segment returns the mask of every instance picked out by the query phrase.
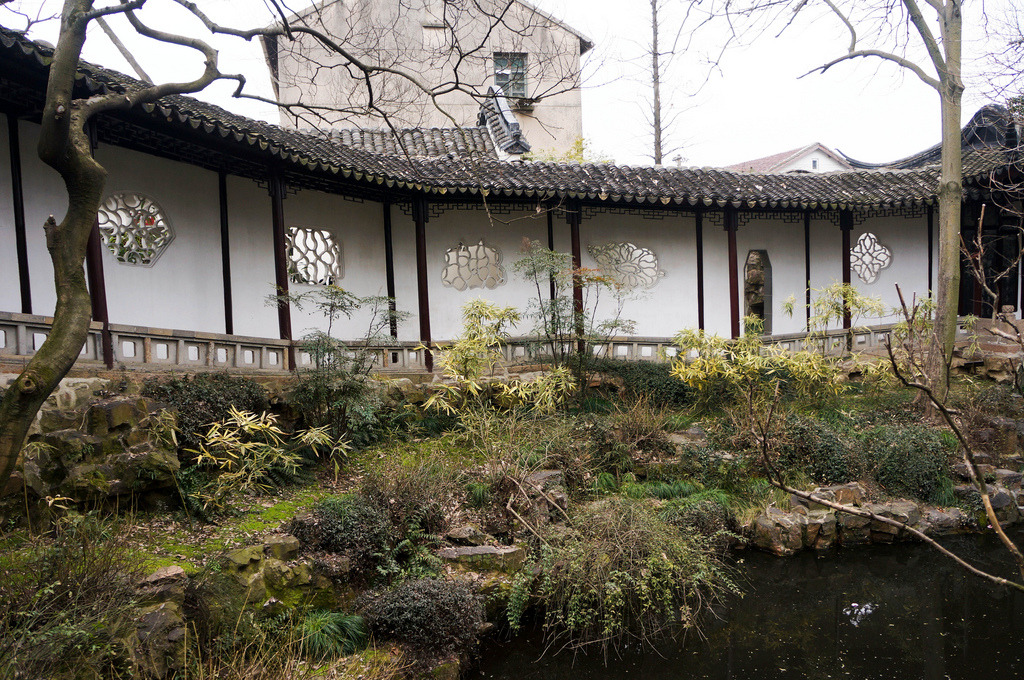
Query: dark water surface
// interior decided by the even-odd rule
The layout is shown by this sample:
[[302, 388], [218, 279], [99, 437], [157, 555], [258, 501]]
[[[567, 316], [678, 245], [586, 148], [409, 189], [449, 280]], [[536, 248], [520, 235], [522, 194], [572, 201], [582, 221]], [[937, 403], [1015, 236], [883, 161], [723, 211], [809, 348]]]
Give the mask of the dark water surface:
[[[627, 678], [660, 679], [757, 680], [816, 678], [956, 680], [1024, 680], [1024, 596], [971, 576], [934, 550], [918, 545], [850, 549], [820, 557], [809, 553], [786, 559], [755, 553], [741, 554], [740, 570], [746, 582], [744, 598], [731, 600], [716, 619], [705, 623], [705, 640], [694, 638], [662, 645], [657, 653], [629, 649], [605, 663], [599, 652], [573, 657], [573, 653], [545, 654], [539, 636], [531, 634], [483, 648], [481, 668], [472, 680], [615, 680]], [[1005, 550], [991, 537], [957, 537], [947, 543], [960, 554], [1001, 575], [1011, 576], [1013, 570]], [[1020, 545], [1024, 535], [1013, 535]]]

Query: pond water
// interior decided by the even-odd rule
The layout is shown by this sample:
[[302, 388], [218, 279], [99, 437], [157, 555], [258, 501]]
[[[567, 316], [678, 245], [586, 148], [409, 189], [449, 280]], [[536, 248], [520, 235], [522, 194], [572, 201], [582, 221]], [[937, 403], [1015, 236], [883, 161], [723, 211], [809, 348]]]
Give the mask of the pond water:
[[[704, 627], [705, 640], [695, 636], [661, 645], [656, 653], [629, 649], [605, 663], [601, 654], [546, 653], [537, 632], [484, 646], [481, 667], [472, 677], [476, 680], [616, 680], [628, 678], [659, 679], [758, 680], [809, 678], [854, 678], [858, 680], [995, 680], [1024, 678], [1024, 595], [999, 588], [967, 573], [925, 545], [905, 545], [856, 548], [820, 556], [809, 553], [786, 559], [750, 552], [741, 554], [739, 568], [746, 582], [744, 597], [731, 600]], [[958, 537], [947, 541], [957, 552], [1002, 575], [1011, 576], [1012, 566], [1004, 549], [990, 537]], [[1024, 534], [1013, 536], [1021, 544]]]

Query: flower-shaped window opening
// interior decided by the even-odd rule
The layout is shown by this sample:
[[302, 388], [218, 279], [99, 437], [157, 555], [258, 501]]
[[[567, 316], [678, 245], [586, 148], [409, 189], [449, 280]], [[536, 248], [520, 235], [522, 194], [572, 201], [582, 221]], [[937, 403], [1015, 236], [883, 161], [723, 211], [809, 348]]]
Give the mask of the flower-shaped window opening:
[[627, 242], [613, 242], [598, 246], [592, 245], [588, 247], [588, 251], [604, 272], [614, 280], [617, 285], [627, 289], [652, 288], [665, 276], [665, 272], [660, 269], [657, 256], [652, 250]]
[[890, 266], [892, 262], [892, 253], [888, 248], [879, 243], [877, 237], [871, 233], [864, 233], [858, 239], [856, 245], [850, 249], [850, 266], [865, 283], [870, 284], [876, 281], [881, 270]]
[[288, 234], [286, 248], [288, 256], [288, 265], [289, 279], [292, 283], [314, 285], [333, 285], [344, 277], [342, 253], [341, 246], [329, 231], [320, 229], [291, 227]]
[[477, 244], [468, 246], [461, 243], [457, 246], [446, 250], [445, 259], [445, 266], [442, 273], [442, 284], [460, 291], [475, 288], [493, 289], [505, 283], [505, 270], [502, 265], [502, 256], [499, 249], [486, 245], [482, 239]]
[[123, 264], [148, 267], [154, 264], [175, 237], [167, 217], [157, 203], [148, 197], [136, 193], [122, 192], [110, 195], [100, 206], [97, 216], [98, 226], [103, 242], [118, 261]]

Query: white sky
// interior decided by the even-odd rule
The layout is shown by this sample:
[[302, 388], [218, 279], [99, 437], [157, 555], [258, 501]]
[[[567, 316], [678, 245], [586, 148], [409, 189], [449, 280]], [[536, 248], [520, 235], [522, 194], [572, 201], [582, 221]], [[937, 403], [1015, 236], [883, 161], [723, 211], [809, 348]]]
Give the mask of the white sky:
[[[819, 142], [865, 161], [879, 162], [904, 157], [939, 141], [938, 96], [914, 76], [871, 59], [838, 65], [825, 74], [801, 75], [845, 51], [848, 39], [832, 20], [825, 19], [795, 26], [776, 39], [772, 32], [746, 47], [729, 48], [718, 70], [696, 96], [685, 92], [704, 80], [708, 70], [699, 63], [700, 48], [678, 58], [667, 78], [666, 89], [677, 90], [673, 104], [680, 113], [671, 142], [679, 145], [684, 165], [721, 166]], [[587, 84], [584, 90], [584, 132], [592, 147], [620, 163], [649, 164], [649, 141], [640, 104], [648, 99], [649, 86], [641, 82], [636, 61], [649, 34], [649, 3], [645, 0], [532, 0], [534, 4], [586, 34], [598, 45], [586, 60]], [[963, 109], [964, 122], [990, 98], [983, 80], [971, 75], [981, 71], [985, 41], [980, 21], [969, 12], [965, 22], [965, 72], [968, 76]], [[246, 73], [251, 91], [270, 97], [269, 79], [259, 46], [228, 39], [221, 46], [222, 70]], [[181, 78], [182, 68], [199, 69], [195, 59], [136, 39], [127, 42], [145, 69], [156, 79]], [[269, 16], [260, 0], [207, 0], [199, 4], [214, 17], [235, 25]], [[199, 95], [239, 113], [276, 122], [276, 111], [268, 105], [231, 99], [229, 86], [223, 85]], [[85, 51], [87, 59], [126, 72], [132, 72], [97, 26], [92, 27]], [[180, 30], [186, 26], [179, 11], [160, 11], [160, 28]], [[59, 3], [21, 2], [23, 11], [59, 11]], [[55, 41], [56, 27], [53, 22], [34, 31], [33, 37]], [[1016, 0], [994, 0], [985, 6], [991, 15]], [[705, 46], [722, 40], [719, 33], [705, 32]], [[17, 21], [0, 13], [0, 22], [18, 28]], [[116, 28], [121, 18], [110, 19]]]

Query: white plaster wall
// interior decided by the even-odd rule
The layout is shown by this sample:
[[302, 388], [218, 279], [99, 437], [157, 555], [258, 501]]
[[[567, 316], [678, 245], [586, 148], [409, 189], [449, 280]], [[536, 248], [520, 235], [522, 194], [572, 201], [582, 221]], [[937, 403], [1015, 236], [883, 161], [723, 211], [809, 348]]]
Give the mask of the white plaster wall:
[[[490, 219], [482, 207], [469, 210], [446, 210], [440, 217], [432, 217], [426, 225], [426, 236], [431, 328], [433, 340], [448, 340], [458, 336], [462, 327], [461, 308], [469, 300], [480, 298], [502, 305], [515, 307], [525, 315], [529, 300], [536, 296], [535, 288], [512, 272], [512, 264], [520, 258], [520, 251], [524, 237], [547, 244], [547, 226], [546, 215], [529, 212], [514, 212], [510, 214], [496, 214]], [[478, 243], [482, 237], [487, 246], [495, 247], [501, 252], [506, 282], [494, 289], [476, 288], [460, 291], [442, 284], [442, 273], [445, 263], [445, 251], [462, 243], [469, 245]], [[511, 333], [528, 334], [533, 323], [525, 319]], [[410, 290], [410, 296], [415, 296], [416, 287], [405, 288], [401, 283], [398, 290]], [[411, 219], [399, 211], [397, 215], [411, 223]], [[411, 275], [415, 283], [415, 266]], [[418, 325], [409, 325], [418, 332]], [[414, 238], [412, 242], [414, 263]]]
[[21, 295], [18, 269], [11, 183], [9, 147], [6, 131], [7, 119], [0, 117], [0, 188], [0, 250], [0, 311], [21, 312]]
[[[401, 205], [391, 205], [391, 212], [394, 267], [395, 268], [396, 306], [398, 310], [409, 313], [408, 318], [398, 328], [399, 340], [414, 341], [420, 340], [415, 240], [415, 227], [412, 217], [404, 212]], [[440, 281], [428, 280], [428, 293], [432, 294], [435, 288], [440, 288]], [[431, 257], [443, 257], [443, 253], [439, 256], [428, 250], [428, 262]], [[432, 336], [440, 338], [436, 333], [432, 327]], [[427, 233], [430, 233], [431, 225], [427, 224]]]
[[109, 318], [111, 323], [223, 333], [225, 329], [221, 267], [219, 201], [216, 174], [190, 165], [101, 144], [94, 154], [109, 173], [104, 196], [119, 192], [133, 192], [148, 196], [159, 204], [170, 223], [175, 237], [152, 267], [142, 267], [119, 262], [107, 248], [103, 247], [103, 265]]
[[60, 176], [40, 160], [36, 151], [39, 137], [39, 126], [22, 121], [19, 128], [21, 152], [28, 254], [33, 313], [52, 317], [56, 301], [52, 266], [46, 246], [43, 225], [48, 216], [53, 215], [58, 221], [63, 218], [67, 207], [67, 194]]
[[[810, 172], [826, 172], [849, 169], [830, 156], [819, 149], [814, 149], [813, 151], [795, 160], [783, 167], [778, 169], [776, 172], [788, 172], [796, 170]], [[813, 161], [818, 161], [817, 168], [813, 167]]]
[[737, 244], [740, 308], [741, 318], [745, 313], [745, 303], [743, 297], [744, 269], [749, 250], [766, 250], [771, 264], [771, 333], [775, 334], [802, 331], [805, 326], [805, 318], [796, 307], [792, 316], [785, 314], [782, 307], [791, 296], [798, 305], [804, 298], [805, 283], [804, 229], [802, 216], [794, 213], [796, 221], [788, 223], [782, 219], [752, 219], [737, 229]]
[[[812, 304], [821, 289], [842, 282], [842, 232], [837, 224], [828, 219], [812, 218], [810, 227]], [[806, 312], [802, 309], [794, 312], [794, 316], [802, 316], [805, 324], [797, 330], [804, 330], [806, 323]], [[829, 328], [842, 328], [841, 320], [836, 324], [832, 324]], [[805, 298], [798, 296], [798, 301], [802, 304]]]
[[[710, 215], [706, 214], [703, 221], [705, 316], [705, 330], [710, 334], [716, 334], [722, 337], [731, 337], [731, 307], [729, 273], [728, 235], [723, 228], [720, 214], [716, 224], [710, 219]], [[745, 256], [745, 251], [741, 256], [738, 251], [738, 259]]]
[[[305, 189], [285, 200], [285, 222], [288, 227], [302, 227], [328, 230], [341, 246], [344, 269], [344, 277], [335, 284], [360, 297], [387, 295], [383, 222], [383, 209], [380, 203], [345, 200], [340, 196]], [[354, 312], [351, 318], [340, 318], [333, 327], [332, 334], [336, 337], [347, 340], [365, 338], [371, 322], [372, 311], [368, 308]], [[293, 336], [299, 339], [313, 330], [327, 330], [327, 319], [316, 311], [292, 309]], [[317, 286], [290, 283], [290, 291], [294, 294], [315, 293]]]
[[[851, 269], [851, 283], [863, 294], [882, 299], [891, 312], [900, 305], [896, 287], [898, 283], [908, 304], [916, 294], [918, 300], [928, 296], [927, 216], [909, 218], [894, 216], [868, 219], [862, 224], [855, 226], [851, 233], [851, 247], [856, 245], [858, 237], [867, 232], [874, 233], [880, 243], [892, 252], [892, 263], [888, 268], [881, 270], [876, 281], [869, 284], [863, 281]], [[900, 314], [890, 313], [880, 322], [892, 322], [900, 320]]]
[[[636, 211], [623, 214], [599, 213], [582, 221], [580, 229], [583, 267], [600, 268], [587, 250], [592, 246], [600, 246], [610, 242], [627, 242], [653, 251], [665, 276], [653, 287], [632, 292], [626, 298], [620, 318], [636, 322], [636, 336], [669, 337], [686, 327], [696, 328], [698, 321], [696, 274], [695, 228], [692, 213], [655, 213], [662, 219], [646, 219]], [[604, 290], [596, 318], [597, 322], [614, 318], [617, 305], [610, 291]]]
[[[271, 204], [267, 190], [249, 179], [228, 176], [227, 183], [233, 319], [235, 334], [271, 338], [279, 338], [279, 330], [276, 309], [266, 304], [266, 297], [275, 293], [275, 272]], [[285, 208], [286, 219], [289, 207], [287, 198]], [[216, 273], [220, 275], [219, 265]]]

